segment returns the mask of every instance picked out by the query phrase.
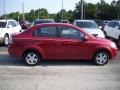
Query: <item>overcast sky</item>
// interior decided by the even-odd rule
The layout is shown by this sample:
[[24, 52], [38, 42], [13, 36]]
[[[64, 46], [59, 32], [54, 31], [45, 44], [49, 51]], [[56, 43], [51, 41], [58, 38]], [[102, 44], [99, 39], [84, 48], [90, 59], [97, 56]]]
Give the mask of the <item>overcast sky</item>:
[[[24, 6], [25, 12], [28, 12], [32, 9], [45, 8], [47, 9], [49, 13], [56, 13], [61, 10], [62, 6], [62, 0], [5, 0], [5, 4], [6, 8], [5, 9], [6, 9], [6, 13], [15, 12], [17, 11], [22, 12], [22, 1], [24, 2]], [[69, 10], [74, 10], [75, 8], [75, 4], [79, 2], [81, 0], [63, 0], [64, 4], [64, 9]], [[0, 15], [2, 15], [4, 13], [4, 0], [0, 0]], [[88, 2], [92, 3], [96, 3], [100, 1], [101, 0], [85, 0], [85, 2], [90, 3]], [[111, 3], [112, 0], [104, 0], [108, 3]]]

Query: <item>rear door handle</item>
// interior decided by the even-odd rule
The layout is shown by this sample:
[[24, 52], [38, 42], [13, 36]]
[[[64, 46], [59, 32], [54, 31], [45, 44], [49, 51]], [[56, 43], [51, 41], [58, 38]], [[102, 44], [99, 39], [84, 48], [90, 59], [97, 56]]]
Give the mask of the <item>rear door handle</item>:
[[69, 41], [68, 41], [63, 41], [62, 44], [64, 45], [68, 45], [73, 43]]

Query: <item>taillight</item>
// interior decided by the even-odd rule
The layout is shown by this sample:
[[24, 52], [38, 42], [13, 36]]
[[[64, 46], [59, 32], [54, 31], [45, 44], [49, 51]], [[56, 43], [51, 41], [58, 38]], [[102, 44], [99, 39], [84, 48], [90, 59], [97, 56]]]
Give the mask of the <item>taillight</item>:
[[9, 44], [13, 44], [12, 34], [9, 39], [10, 43], [9, 41]]

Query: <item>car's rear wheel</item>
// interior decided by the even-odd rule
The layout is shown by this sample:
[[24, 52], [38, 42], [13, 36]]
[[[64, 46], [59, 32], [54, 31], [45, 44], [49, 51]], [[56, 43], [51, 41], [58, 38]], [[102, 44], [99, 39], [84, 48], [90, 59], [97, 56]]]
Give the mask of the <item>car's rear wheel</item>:
[[6, 35], [4, 37], [4, 42], [3, 42], [6, 47], [9, 43], [9, 37], [10, 36]]
[[34, 66], [38, 64], [39, 63], [41, 59], [39, 54], [35, 51], [27, 51], [24, 55], [24, 59], [26, 64], [30, 66]]
[[109, 59], [109, 54], [105, 51], [98, 51], [94, 56], [94, 61], [96, 65], [100, 65], [101, 66], [107, 64]]

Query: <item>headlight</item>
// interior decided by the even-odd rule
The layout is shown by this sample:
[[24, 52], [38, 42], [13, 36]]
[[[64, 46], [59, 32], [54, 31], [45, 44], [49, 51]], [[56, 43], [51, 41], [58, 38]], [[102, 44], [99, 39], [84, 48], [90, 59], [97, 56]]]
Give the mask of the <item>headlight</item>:
[[117, 47], [115, 43], [114, 42], [110, 42], [112, 43], [110, 44], [112, 48], [118, 49], [117, 48]]

